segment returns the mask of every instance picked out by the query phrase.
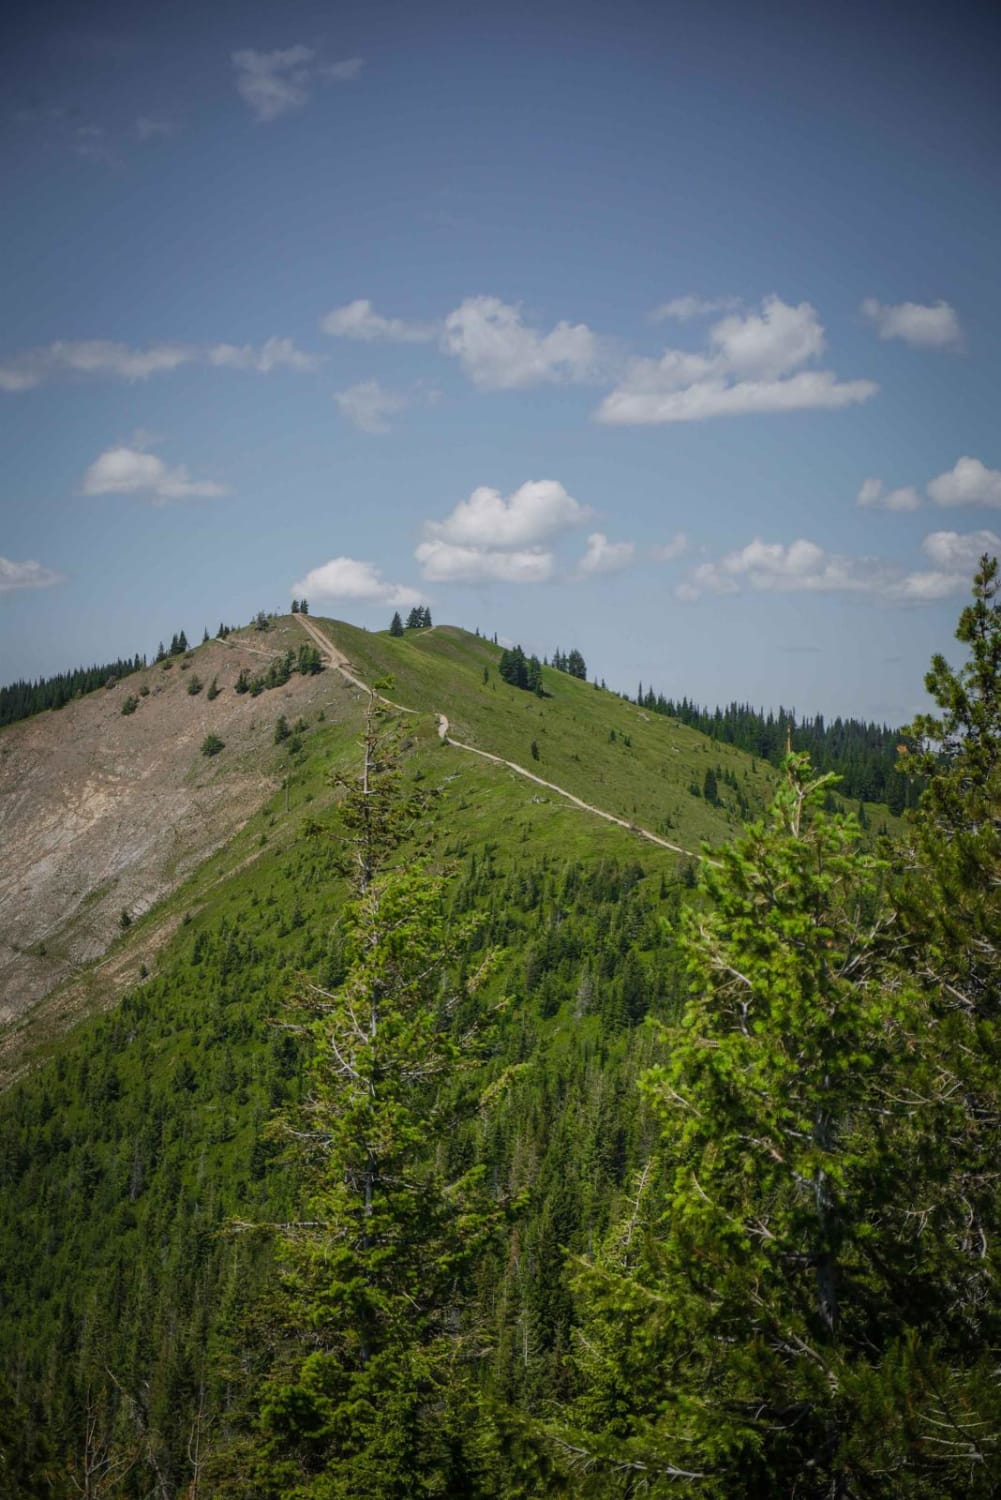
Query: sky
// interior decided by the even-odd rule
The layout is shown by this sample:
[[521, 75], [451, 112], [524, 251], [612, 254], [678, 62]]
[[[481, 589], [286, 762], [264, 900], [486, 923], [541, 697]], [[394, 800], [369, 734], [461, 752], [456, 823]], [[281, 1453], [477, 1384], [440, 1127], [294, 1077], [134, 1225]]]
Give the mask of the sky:
[[547, 655], [577, 646], [593, 675], [631, 694], [639, 681], [668, 695], [904, 723], [924, 704], [923, 677], [933, 652], [958, 658], [952, 634], [980, 553], [1001, 551], [1001, 113], [997, 85], [1001, 16], [996, 6], [857, 3], [423, 3], [53, 3], [0, 25], [0, 300], [0, 682], [146, 651], [182, 628], [191, 638], [308, 596], [311, 611], [379, 629], [420, 601], [434, 616]]

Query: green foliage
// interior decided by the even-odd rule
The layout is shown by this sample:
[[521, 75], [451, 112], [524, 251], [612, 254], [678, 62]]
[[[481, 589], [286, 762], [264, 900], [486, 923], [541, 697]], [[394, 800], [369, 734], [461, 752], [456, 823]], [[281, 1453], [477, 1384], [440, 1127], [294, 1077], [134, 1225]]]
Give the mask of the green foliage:
[[122, 705], [121, 712], [122, 716], [129, 716], [133, 714], [139, 706], [139, 698], [134, 695], [129, 695], [124, 701]]
[[225, 743], [219, 736], [211, 731], [203, 740], [200, 747], [201, 755], [208, 757], [213, 757], [221, 752], [225, 747]]
[[147, 659], [138, 655], [131, 659], [122, 659], [102, 665], [78, 669], [34, 682], [18, 681], [0, 688], [0, 726], [15, 722], [46, 710], [62, 708], [69, 701], [129, 675], [145, 667]]
[[582, 1461], [596, 1477], [584, 1493], [617, 1493], [618, 1479], [639, 1468], [657, 1495], [684, 1478], [706, 1495], [990, 1495], [1001, 1477], [997, 1424], [1001, 1410], [987, 1352], [1001, 1332], [996, 1263], [997, 1187], [985, 1180], [988, 1135], [997, 1130], [996, 1082], [985, 1122], [988, 1071], [979, 1072], [969, 1028], [965, 1057], [950, 1049], [945, 1029], [912, 977], [906, 938], [885, 893], [886, 867], [865, 849], [854, 821], [821, 813], [827, 777], [810, 778], [807, 758], [793, 756], [770, 818], [702, 867], [706, 912], [690, 911], [683, 928], [692, 991], [679, 1023], [660, 1032], [666, 1060], [647, 1072], [641, 1085], [660, 1126], [658, 1143], [636, 1182], [632, 1205], [594, 1258], [578, 1262], [576, 1286], [584, 1318], [579, 1365], [584, 1390], [554, 1438], [571, 1471]]
[[214, 676], [210, 684], [206, 693], [206, 697], [208, 701], [214, 701], [220, 694], [222, 689], [219, 687], [217, 677]]
[[201, 692], [204, 685], [203, 681], [193, 672], [187, 683], [187, 691], [189, 695], [196, 696]]
[[402, 619], [398, 611], [395, 611], [389, 627], [389, 632], [391, 636], [400, 637], [404, 635], [404, 628]]

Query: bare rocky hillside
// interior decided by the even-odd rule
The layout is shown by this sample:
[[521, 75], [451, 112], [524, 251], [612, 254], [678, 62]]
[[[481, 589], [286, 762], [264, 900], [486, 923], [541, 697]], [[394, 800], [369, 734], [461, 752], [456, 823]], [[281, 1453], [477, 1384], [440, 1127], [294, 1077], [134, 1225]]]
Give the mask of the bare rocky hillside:
[[[175, 657], [169, 670], [156, 665], [65, 706], [9, 727], [0, 736], [0, 1025], [16, 1020], [80, 966], [100, 957], [120, 931], [122, 910], [134, 917], [146, 911], [243, 825], [279, 782], [281, 754], [273, 744], [277, 716], [314, 721], [322, 708], [329, 720], [346, 707], [352, 692], [331, 669], [314, 676], [293, 675], [288, 683], [255, 696], [233, 692], [240, 669], [261, 673], [276, 652], [303, 644], [303, 633], [289, 620], [266, 633], [246, 632], [199, 647], [187, 660]], [[199, 748], [210, 731], [226, 743], [223, 752], [207, 758]], [[129, 696], [139, 699], [136, 711], [123, 716], [122, 707]], [[195, 673], [205, 685], [196, 696], [187, 690]], [[206, 692], [214, 676], [222, 692], [211, 702]]]

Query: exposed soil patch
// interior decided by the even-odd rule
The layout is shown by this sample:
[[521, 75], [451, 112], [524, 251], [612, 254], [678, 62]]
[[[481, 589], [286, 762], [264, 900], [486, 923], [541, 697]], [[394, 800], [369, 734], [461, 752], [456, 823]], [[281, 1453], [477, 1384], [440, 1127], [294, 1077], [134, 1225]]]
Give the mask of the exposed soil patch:
[[[202, 645], [187, 664], [177, 657], [168, 671], [157, 665], [66, 706], [11, 726], [0, 737], [0, 1026], [15, 1021], [79, 968], [101, 957], [120, 933], [123, 909], [134, 919], [149, 909], [240, 828], [278, 784], [280, 756], [272, 743], [277, 716], [314, 720], [321, 707], [331, 719], [351, 697], [338, 673], [292, 677], [286, 685], [254, 696], [232, 690], [242, 667], [255, 674], [267, 668], [264, 656], [301, 643], [301, 634], [280, 624], [273, 632]], [[206, 758], [199, 747], [210, 732], [226, 745], [218, 755]], [[136, 711], [123, 715], [122, 706], [130, 696], [138, 700]], [[205, 686], [195, 695], [187, 690], [196, 673]], [[212, 702], [206, 695], [214, 677], [222, 690]]]

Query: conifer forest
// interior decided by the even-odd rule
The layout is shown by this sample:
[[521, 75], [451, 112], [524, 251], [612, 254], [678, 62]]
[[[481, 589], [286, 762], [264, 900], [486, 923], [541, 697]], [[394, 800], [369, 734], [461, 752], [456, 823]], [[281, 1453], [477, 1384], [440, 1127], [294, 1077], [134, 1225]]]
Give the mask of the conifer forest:
[[[395, 704], [407, 677], [372, 678], [339, 758], [319, 749], [327, 726], [279, 723], [273, 751], [300, 768], [317, 755], [330, 802], [306, 808], [285, 843], [263, 832], [252, 858], [177, 924], [170, 942], [119, 999], [37, 1049], [0, 1097], [0, 1493], [8, 1500], [118, 1497], [122, 1500], [611, 1497], [991, 1497], [1001, 1492], [1001, 1181], [997, 1171], [1001, 1106], [1001, 578], [996, 560], [983, 557], [951, 651], [930, 662], [930, 709], [896, 737], [893, 797], [880, 779], [863, 824], [820, 726], [772, 758], [761, 718], [736, 707], [716, 715], [646, 698], [631, 706], [555, 665], [472, 638], [485, 708], [553, 715], [558, 693], [572, 692], [578, 741], [593, 705], [656, 711], [649, 733], [683, 733], [732, 758], [691, 806], [733, 821], [694, 861], [613, 827], [599, 837], [584, 820], [539, 834], [540, 800], [512, 819], [464, 823], [442, 744]], [[403, 665], [434, 640], [424, 620], [397, 621], [378, 641]], [[309, 645], [275, 656], [279, 680], [330, 672]], [[847, 761], [875, 764], [883, 745], [846, 732]], [[72, 676], [42, 690], [35, 709], [92, 684]], [[752, 794], [751, 755], [779, 762]], [[611, 731], [605, 751], [628, 756], [627, 733]]]

